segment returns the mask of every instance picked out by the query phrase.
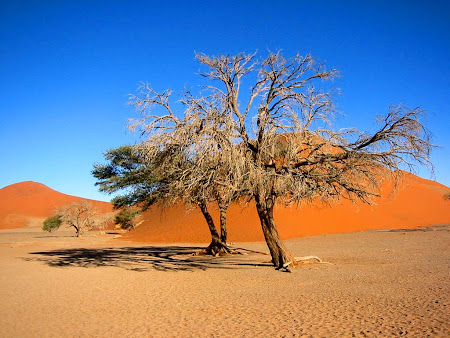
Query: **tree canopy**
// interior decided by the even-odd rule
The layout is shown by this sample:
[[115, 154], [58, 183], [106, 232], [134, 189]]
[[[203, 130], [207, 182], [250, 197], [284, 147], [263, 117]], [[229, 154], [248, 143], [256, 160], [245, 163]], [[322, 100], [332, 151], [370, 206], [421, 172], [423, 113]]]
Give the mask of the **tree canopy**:
[[[144, 82], [130, 100], [141, 116], [130, 125], [132, 129], [140, 131], [142, 139], [129, 158], [137, 167], [124, 167], [118, 160], [111, 172], [119, 168], [121, 178], [118, 182], [107, 177], [106, 182], [99, 181], [101, 188], [121, 187], [122, 181], [132, 176], [146, 179], [145, 183], [131, 184], [148, 202], [157, 200], [175, 203], [181, 199], [203, 206], [210, 201], [229, 203], [244, 196], [254, 199], [264, 235], [276, 268], [286, 270], [295, 262], [293, 255], [288, 251], [279, 237], [273, 213], [277, 200], [287, 204], [320, 199], [329, 203], [342, 198], [371, 203], [373, 197], [377, 196], [380, 183], [386, 177], [399, 177], [402, 169], [412, 169], [417, 164], [432, 166], [429, 157], [431, 148], [430, 133], [421, 122], [425, 113], [422, 109], [391, 105], [385, 115], [377, 118], [377, 130], [365, 133], [356, 129], [336, 130], [331, 126], [336, 114], [336, 89], [332, 83], [339, 73], [310, 55], [286, 58], [279, 52], [260, 57], [256, 54], [248, 54], [209, 56], [197, 53], [196, 57], [202, 67], [200, 75], [207, 81], [197, 95], [185, 90], [180, 100], [182, 110], [174, 111], [170, 89], [159, 94]], [[137, 200], [134, 189], [126, 197]]]

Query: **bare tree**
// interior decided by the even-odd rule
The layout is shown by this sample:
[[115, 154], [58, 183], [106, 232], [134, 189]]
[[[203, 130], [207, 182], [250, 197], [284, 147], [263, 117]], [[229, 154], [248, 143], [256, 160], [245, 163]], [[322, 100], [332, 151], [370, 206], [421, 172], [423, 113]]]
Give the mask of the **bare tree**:
[[[207, 69], [200, 74], [209, 81], [198, 98], [187, 91], [181, 101], [185, 107], [178, 118], [169, 103], [170, 91], [157, 93], [144, 83], [138, 95], [132, 97], [131, 102], [141, 114], [142, 118], [134, 122], [133, 128], [139, 128], [144, 138], [140, 148], [155, 175], [161, 177], [166, 184], [164, 200], [173, 203], [182, 199], [199, 205], [210, 228], [213, 240], [219, 237], [206, 207], [208, 201], [215, 200], [221, 203], [225, 214], [230, 201], [248, 193], [254, 199], [264, 235], [275, 267], [285, 270], [295, 263], [295, 258], [287, 249], [279, 236], [273, 214], [277, 202], [288, 204], [319, 199], [329, 203], [344, 198], [371, 204], [380, 184], [385, 177], [399, 177], [402, 168], [412, 170], [415, 164], [431, 165], [429, 158], [431, 147], [429, 133], [420, 121], [425, 113], [420, 108], [410, 109], [403, 106], [391, 107], [386, 116], [378, 118], [379, 128], [371, 133], [364, 133], [354, 129], [334, 131], [331, 125], [335, 112], [335, 97], [337, 90], [328, 82], [339, 75], [335, 69], [327, 70], [324, 65], [310, 55], [285, 58], [279, 53], [270, 53], [264, 59], [257, 59], [255, 54], [239, 54], [235, 56], [209, 56], [198, 54], [197, 59]], [[251, 85], [248, 91], [242, 91], [243, 84]]]
[[[272, 257], [272, 262], [277, 269], [286, 269], [295, 262], [293, 255], [288, 251], [278, 235], [273, 213], [277, 199], [287, 204], [296, 202], [309, 201], [317, 198], [330, 202], [342, 197], [370, 203], [376, 194], [382, 179], [393, 174], [399, 175], [401, 168], [411, 169], [415, 163], [430, 165], [429, 156], [431, 146], [428, 132], [420, 121], [425, 112], [419, 108], [391, 107], [387, 115], [378, 119], [381, 127], [374, 133], [363, 133], [356, 130], [333, 131], [330, 125], [335, 113], [335, 90], [325, 82], [338, 76], [335, 69], [326, 70], [325, 66], [309, 55], [286, 59], [279, 53], [270, 53], [265, 59], [256, 60], [254, 55], [246, 55], [209, 57], [205, 55], [197, 55], [197, 60], [208, 68], [202, 75], [213, 82], [208, 88], [217, 101], [233, 117], [235, 142], [244, 148], [248, 177], [264, 235]], [[254, 82], [244, 100], [240, 90], [244, 79]]]
[[69, 227], [73, 227], [75, 229], [77, 237], [81, 237], [86, 229], [91, 229], [97, 226], [101, 225], [99, 221], [96, 217], [98, 215], [98, 211], [90, 202], [84, 201], [79, 202], [75, 202], [69, 205], [63, 206], [57, 209], [56, 213], [59, 217], [61, 221], [61, 225], [65, 225]]
[[[242, 184], [245, 173], [243, 169], [244, 157], [237, 155], [238, 150], [233, 142], [233, 125], [223, 106], [219, 105], [214, 96], [195, 98], [188, 92], [184, 94], [182, 102], [186, 107], [181, 117], [177, 117], [173, 112], [169, 103], [170, 92], [157, 93], [146, 84], [142, 84], [139, 93], [131, 98], [131, 102], [140, 112], [144, 119], [136, 120], [132, 128], [139, 127], [145, 138], [143, 142], [136, 146], [138, 152], [144, 155], [144, 161], [148, 168], [152, 168], [152, 176], [157, 178], [157, 182], [164, 182], [164, 189], [153, 190], [159, 192], [157, 202], [166, 206], [182, 201], [199, 207], [205, 219], [212, 238], [210, 245], [202, 253], [217, 255], [231, 252], [227, 245], [226, 215], [230, 202], [243, 188]], [[208, 208], [208, 202], [217, 202], [220, 212], [220, 236]]]
[[[138, 206], [144, 210], [156, 203], [166, 207], [182, 201], [189, 205], [198, 206], [204, 217], [211, 235], [211, 244], [201, 253], [214, 255], [233, 252], [227, 245], [226, 214], [231, 201], [243, 187], [243, 178], [244, 172], [242, 165], [244, 157], [237, 155], [237, 150], [231, 140], [230, 123], [225, 120], [230, 115], [218, 112], [216, 107], [203, 98], [196, 99], [186, 91], [182, 101], [186, 108], [181, 117], [176, 117], [169, 104], [170, 92], [157, 93], [146, 84], [142, 84], [139, 93], [131, 98], [131, 102], [142, 113], [143, 118], [134, 122], [140, 129], [144, 138], [143, 142], [133, 146], [124, 146], [105, 152], [106, 164], [95, 164], [92, 173], [98, 180], [97, 184], [103, 192], [112, 193], [125, 190], [125, 194], [113, 198], [112, 202], [116, 208], [131, 206]], [[220, 211], [220, 235], [207, 206], [212, 203], [217, 203]]]

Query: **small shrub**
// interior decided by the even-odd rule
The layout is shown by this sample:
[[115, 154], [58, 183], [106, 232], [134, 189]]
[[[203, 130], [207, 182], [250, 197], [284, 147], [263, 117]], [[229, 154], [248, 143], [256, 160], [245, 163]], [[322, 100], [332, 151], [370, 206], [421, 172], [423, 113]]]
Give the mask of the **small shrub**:
[[43, 223], [43, 225], [42, 230], [46, 231], [51, 232], [54, 230], [56, 230], [61, 226], [62, 222], [61, 216], [59, 215], [54, 215], [56, 216], [48, 217]]
[[142, 222], [139, 217], [140, 211], [127, 208], [120, 211], [115, 217], [114, 222], [118, 228], [120, 228], [126, 230], [132, 230]]

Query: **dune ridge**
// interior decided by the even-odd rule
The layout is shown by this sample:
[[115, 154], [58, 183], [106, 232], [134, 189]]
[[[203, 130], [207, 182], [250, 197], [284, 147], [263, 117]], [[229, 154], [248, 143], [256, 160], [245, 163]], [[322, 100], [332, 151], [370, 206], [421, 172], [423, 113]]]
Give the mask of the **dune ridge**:
[[[450, 223], [450, 201], [444, 199], [444, 194], [450, 192], [450, 188], [437, 182], [421, 178], [407, 172], [397, 192], [391, 197], [392, 182], [387, 182], [382, 186], [381, 197], [375, 199], [376, 205], [370, 206], [361, 203], [357, 205], [347, 200], [343, 200], [331, 207], [318, 203], [286, 207], [279, 204], [275, 209], [275, 217], [280, 235], [284, 239], [324, 234], [354, 232], [375, 229], [396, 229], [403, 228], [408, 229], [438, 224], [445, 224]], [[183, 205], [177, 205], [163, 210], [160, 206], [152, 206], [144, 215], [145, 222], [133, 231], [123, 236], [128, 240], [157, 243], [194, 242], [210, 242], [210, 236], [201, 212], [195, 208], [187, 208]], [[228, 213], [228, 233], [230, 242], [247, 242], [264, 240], [254, 202], [247, 204], [232, 204]], [[217, 225], [219, 216], [218, 208], [211, 204], [212, 214]]]
[[[356, 205], [345, 199], [331, 207], [318, 203], [286, 207], [279, 204], [275, 209], [275, 217], [280, 235], [284, 239], [324, 234], [353, 232], [374, 229], [408, 229], [432, 225], [450, 223], [450, 201], [444, 199], [444, 195], [450, 191], [445, 185], [410, 174], [406, 174], [402, 185], [392, 197], [390, 195], [392, 184], [388, 182], [383, 185], [380, 198], [375, 199], [376, 205], [372, 206], [361, 204]], [[124, 239], [138, 242], [161, 243], [205, 243], [211, 241], [202, 213], [196, 208], [180, 204], [164, 209], [156, 205], [144, 213], [144, 222], [136, 229], [123, 235]], [[11, 185], [0, 189], [0, 229], [17, 228], [39, 224], [44, 218], [52, 215], [58, 206], [87, 199], [60, 193], [40, 183], [28, 181]], [[240, 204], [236, 203], [231, 205], [228, 215], [228, 224], [229, 242], [248, 242], [264, 240], [254, 202]], [[88, 200], [98, 207], [102, 213], [112, 212], [112, 204], [105, 202]], [[211, 204], [211, 212], [218, 225], [219, 213], [217, 207]]]
[[58, 192], [41, 183], [30, 181], [26, 181], [6, 186], [0, 190], [0, 229], [20, 228], [36, 224], [35, 219], [39, 218], [43, 219], [53, 215], [55, 210], [62, 205], [70, 204], [74, 202], [88, 201], [95, 205], [101, 213], [111, 212], [112, 208], [111, 204], [107, 202], [97, 201], [69, 195]]

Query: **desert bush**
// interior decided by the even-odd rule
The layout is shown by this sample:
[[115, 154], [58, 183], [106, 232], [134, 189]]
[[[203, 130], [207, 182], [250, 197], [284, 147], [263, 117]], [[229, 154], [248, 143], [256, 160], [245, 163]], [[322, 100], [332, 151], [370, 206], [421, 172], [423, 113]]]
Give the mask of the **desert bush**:
[[138, 225], [142, 223], [141, 217], [140, 215], [140, 211], [129, 208], [124, 208], [126, 209], [123, 209], [116, 215], [114, 219], [114, 223], [116, 224], [116, 227], [126, 230], [131, 230], [138, 226]]
[[54, 230], [56, 230], [61, 226], [62, 222], [61, 216], [59, 215], [53, 215], [55, 216], [48, 217], [43, 223], [43, 225], [42, 230], [46, 231], [51, 232]]

